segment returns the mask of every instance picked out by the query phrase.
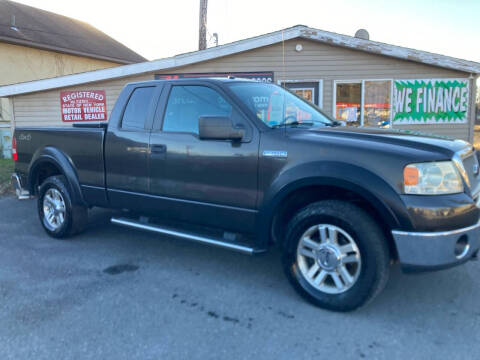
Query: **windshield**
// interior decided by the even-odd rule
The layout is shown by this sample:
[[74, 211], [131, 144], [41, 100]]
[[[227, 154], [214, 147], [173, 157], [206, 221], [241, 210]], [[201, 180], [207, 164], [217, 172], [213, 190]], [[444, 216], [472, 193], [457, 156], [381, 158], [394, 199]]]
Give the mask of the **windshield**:
[[324, 114], [313, 104], [279, 86], [273, 84], [244, 82], [245, 83], [233, 83], [229, 84], [230, 88], [237, 97], [264, 123], [271, 128], [283, 126], [336, 126], [336, 122], [330, 119]]

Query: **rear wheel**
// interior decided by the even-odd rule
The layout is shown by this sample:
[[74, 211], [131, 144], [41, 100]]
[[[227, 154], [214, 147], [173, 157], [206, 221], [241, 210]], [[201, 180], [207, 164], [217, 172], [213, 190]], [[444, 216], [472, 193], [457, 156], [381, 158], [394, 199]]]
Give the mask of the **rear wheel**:
[[351, 311], [365, 304], [379, 294], [386, 284], [389, 272], [389, 250], [383, 232], [371, 217], [363, 210], [350, 203], [336, 200], [326, 200], [311, 204], [301, 210], [293, 217], [288, 226], [286, 236], [286, 244], [283, 257], [284, 271], [295, 289], [305, 298], [317, 306], [336, 311]]
[[86, 207], [72, 204], [71, 196], [68, 189], [66, 180], [64, 176], [53, 176], [46, 179], [40, 187], [37, 205], [39, 217], [41, 223], [45, 231], [51, 236], [57, 238], [65, 238], [82, 231], [87, 224], [88, 216], [88, 211]]

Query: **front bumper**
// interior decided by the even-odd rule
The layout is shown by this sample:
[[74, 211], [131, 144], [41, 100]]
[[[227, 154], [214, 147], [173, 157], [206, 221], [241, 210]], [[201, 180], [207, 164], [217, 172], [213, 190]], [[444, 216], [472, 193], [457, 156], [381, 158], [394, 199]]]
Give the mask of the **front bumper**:
[[[433, 232], [411, 232], [394, 230], [392, 233], [396, 246], [402, 268], [407, 271], [413, 271], [432, 270], [446, 268], [463, 263], [477, 256], [480, 248], [480, 220], [477, 224], [463, 228], [449, 231]], [[460, 241], [462, 245], [461, 247], [456, 243]], [[459, 253], [458, 248], [463, 249]]]
[[14, 186], [18, 200], [25, 200], [30, 198], [31, 197], [29, 191], [23, 188], [21, 181], [21, 177], [16, 173], [13, 173], [11, 176], [12, 185]]

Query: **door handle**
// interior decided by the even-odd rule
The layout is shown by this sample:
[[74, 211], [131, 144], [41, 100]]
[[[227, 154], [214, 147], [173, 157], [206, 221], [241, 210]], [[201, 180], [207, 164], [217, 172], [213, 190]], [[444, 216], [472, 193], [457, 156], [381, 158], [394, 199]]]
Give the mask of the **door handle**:
[[161, 144], [163, 145], [152, 145], [151, 148], [151, 153], [157, 154], [161, 154], [166, 153], [167, 147], [168, 146]]

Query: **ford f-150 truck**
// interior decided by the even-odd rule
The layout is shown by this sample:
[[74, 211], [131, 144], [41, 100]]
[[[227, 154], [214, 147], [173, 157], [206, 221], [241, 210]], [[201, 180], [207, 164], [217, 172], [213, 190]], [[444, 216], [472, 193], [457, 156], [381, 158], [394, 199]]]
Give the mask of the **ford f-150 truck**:
[[464, 141], [399, 131], [342, 126], [315, 106], [277, 85], [233, 78], [141, 82], [128, 84], [122, 91], [106, 124], [79, 123], [69, 127], [45, 128], [16, 128], [14, 136], [13, 153], [16, 163], [13, 179], [19, 198], [37, 197], [40, 222], [47, 233], [55, 238], [65, 238], [80, 232], [87, 222], [88, 208], [95, 207], [117, 209], [111, 220], [115, 224], [154, 232], [251, 254], [263, 253], [273, 244], [281, 249], [284, 271], [296, 290], [315, 305], [337, 311], [353, 310], [373, 299], [385, 287], [391, 263], [400, 263], [405, 271], [439, 269], [457, 265], [477, 257], [479, 249], [479, 162], [472, 146]]

